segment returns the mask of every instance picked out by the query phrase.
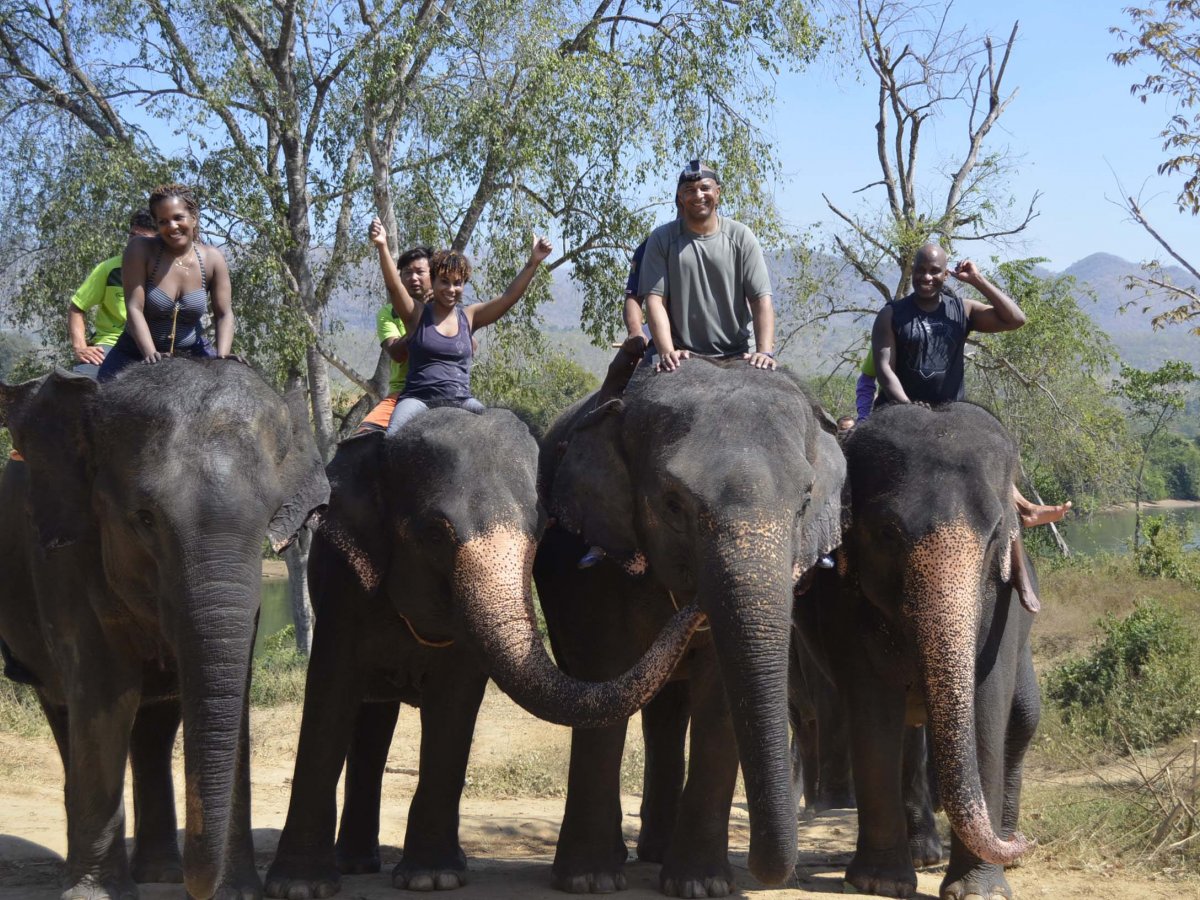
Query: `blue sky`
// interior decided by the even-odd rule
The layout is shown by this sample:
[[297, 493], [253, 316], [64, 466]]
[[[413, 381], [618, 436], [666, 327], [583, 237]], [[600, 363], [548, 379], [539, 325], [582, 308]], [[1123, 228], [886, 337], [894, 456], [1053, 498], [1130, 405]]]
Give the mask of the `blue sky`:
[[[1045, 256], [1057, 271], [1093, 252], [1108, 252], [1136, 261], [1156, 255], [1157, 245], [1112, 201], [1119, 197], [1118, 176], [1128, 193], [1139, 194], [1156, 227], [1185, 255], [1197, 255], [1200, 219], [1177, 212], [1173, 202], [1181, 179], [1159, 178], [1155, 169], [1164, 156], [1158, 136], [1170, 113], [1165, 101], [1153, 98], [1145, 105], [1129, 93], [1129, 85], [1140, 79], [1138, 71], [1113, 65], [1107, 55], [1123, 46], [1108, 27], [1129, 25], [1123, 10], [1132, 0], [1012, 0], [1002, 3], [962, 0], [952, 10], [951, 22], [968, 23], [973, 33], [990, 32], [998, 43], [1006, 39], [1015, 19], [1021, 23], [1005, 83], [1020, 92], [992, 131], [985, 148], [1006, 148], [1020, 160], [1007, 186], [1023, 211], [1035, 191], [1042, 191], [1038, 217], [1012, 247], [971, 250], [975, 258]], [[845, 58], [828, 58], [800, 74], [780, 78], [773, 130], [782, 160], [782, 176], [776, 186], [776, 200], [789, 224], [803, 228], [820, 221], [826, 231], [835, 221], [821, 199], [822, 191], [843, 208], [852, 207], [864, 196], [883, 201], [881, 188], [860, 196], [852, 192], [880, 178], [873, 144], [877, 88], [846, 66]], [[923, 136], [921, 155], [928, 162], [960, 155], [962, 124], [946, 120]], [[944, 197], [943, 181], [936, 188]]]

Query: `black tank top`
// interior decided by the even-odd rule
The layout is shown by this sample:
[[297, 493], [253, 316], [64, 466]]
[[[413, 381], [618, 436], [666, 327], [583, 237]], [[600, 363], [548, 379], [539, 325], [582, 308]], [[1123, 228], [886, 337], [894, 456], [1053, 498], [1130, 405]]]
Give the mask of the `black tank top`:
[[958, 296], [948, 289], [942, 289], [939, 306], [932, 312], [924, 312], [917, 304], [915, 294], [911, 294], [894, 303], [892, 318], [892, 328], [895, 339], [896, 357], [893, 368], [909, 400], [934, 404], [963, 400], [965, 396], [964, 371], [965, 342], [970, 330], [964, 304]]

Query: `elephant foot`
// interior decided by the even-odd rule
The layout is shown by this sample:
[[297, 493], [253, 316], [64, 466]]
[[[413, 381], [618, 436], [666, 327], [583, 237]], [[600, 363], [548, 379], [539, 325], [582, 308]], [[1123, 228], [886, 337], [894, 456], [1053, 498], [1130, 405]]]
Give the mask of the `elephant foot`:
[[456, 847], [452, 854], [440, 854], [411, 853], [406, 850], [401, 860], [393, 869], [391, 878], [393, 887], [403, 890], [420, 891], [434, 891], [453, 890], [466, 885], [466, 867], [465, 855], [460, 847]]
[[649, 827], [643, 822], [636, 849], [638, 861], [662, 864], [666, 858], [670, 835], [668, 830]]
[[265, 896], [282, 900], [315, 900], [334, 896], [340, 889], [341, 876], [336, 866], [328, 863], [318, 864], [310, 861], [282, 860], [277, 858], [268, 871], [265, 881]]
[[1005, 877], [1004, 867], [992, 864], [981, 863], [965, 873], [957, 876], [952, 865], [941, 885], [939, 892], [940, 900], [977, 900], [1012, 900], [1013, 895], [1012, 890]]
[[943, 861], [944, 855], [943, 843], [935, 828], [928, 831], [923, 831], [910, 836], [909, 841], [910, 858], [914, 867], [918, 869], [930, 866], [938, 865]]
[[844, 881], [859, 893], [902, 898], [912, 897], [916, 892], [917, 880], [907, 844], [901, 851], [874, 852], [858, 850], [847, 869]]
[[242, 862], [231, 862], [230, 871], [226, 872], [224, 879], [214, 895], [213, 900], [264, 900], [263, 884], [259, 877], [252, 859], [248, 858]]
[[173, 839], [168, 845], [148, 846], [141, 842], [137, 843], [130, 861], [131, 874], [136, 883], [165, 883], [178, 884], [183, 882], [183, 870], [182, 859], [177, 845]]
[[121, 883], [115, 882], [105, 883], [99, 882], [89, 877], [85, 877], [73, 886], [62, 892], [59, 900], [138, 900], [138, 889], [132, 881]]
[[339, 846], [336, 850], [336, 862], [338, 870], [344, 875], [374, 874], [380, 872], [382, 867], [381, 858], [378, 846], [371, 849], [356, 851], [343, 848]]
[[660, 888], [666, 896], [686, 898], [728, 897], [736, 891], [732, 870], [726, 858], [718, 863], [702, 864], [692, 863], [666, 863], [660, 873]]
[[580, 873], [569, 875], [560, 875], [555, 873], [552, 880], [553, 886], [557, 889], [568, 893], [579, 894], [606, 894], [627, 889], [627, 881], [623, 871], [616, 872]]

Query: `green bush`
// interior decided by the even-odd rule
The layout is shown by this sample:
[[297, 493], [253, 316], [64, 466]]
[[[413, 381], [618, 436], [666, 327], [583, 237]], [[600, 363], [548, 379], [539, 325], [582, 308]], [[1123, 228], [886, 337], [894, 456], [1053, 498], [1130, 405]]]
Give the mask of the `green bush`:
[[1152, 602], [1140, 604], [1123, 620], [1108, 614], [1099, 624], [1106, 637], [1090, 655], [1072, 660], [1052, 670], [1046, 682], [1046, 696], [1058, 706], [1065, 726], [1117, 749], [1144, 749], [1168, 741], [1200, 722], [1200, 656], [1195, 651], [1197, 637], [1177, 615]]
[[254, 660], [250, 691], [250, 701], [252, 706], [273, 706], [288, 703], [298, 703], [303, 701], [308, 658], [297, 650], [294, 626], [290, 625], [265, 640]]
[[1200, 566], [1195, 552], [1186, 550], [1191, 531], [1186, 523], [1177, 523], [1160, 516], [1150, 516], [1141, 521], [1142, 540], [1135, 554], [1138, 573], [1148, 577], [1171, 578], [1200, 587]]

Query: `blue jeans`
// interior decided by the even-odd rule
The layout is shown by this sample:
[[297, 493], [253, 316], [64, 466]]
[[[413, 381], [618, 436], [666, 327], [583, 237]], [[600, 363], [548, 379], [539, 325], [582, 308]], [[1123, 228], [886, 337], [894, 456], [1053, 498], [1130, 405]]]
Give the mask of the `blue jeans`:
[[[401, 397], [398, 402], [389, 420], [386, 433], [389, 437], [395, 435], [403, 425], [422, 412], [428, 409], [429, 405], [424, 401], [411, 397]], [[454, 405], [477, 414], [483, 412], [486, 408], [481, 402], [471, 396], [463, 401], [455, 403], [445, 403], [439, 405]]]
[[[96, 380], [98, 376], [100, 365], [87, 363], [80, 363], [73, 367], [72, 371], [76, 374], [84, 375]], [[111, 348], [109, 345], [96, 345], [102, 352], [106, 358]]]
[[[129, 353], [123, 350], [120, 340], [117, 345], [113, 346], [107, 354], [104, 362], [100, 367], [97, 377], [100, 382], [105, 382], [113, 379], [120, 371], [133, 364], [144, 361], [139, 351]], [[177, 346], [174, 355], [178, 357], [187, 356], [194, 358], [215, 358], [216, 354], [205, 338], [201, 336], [192, 345], [182, 348]]]

